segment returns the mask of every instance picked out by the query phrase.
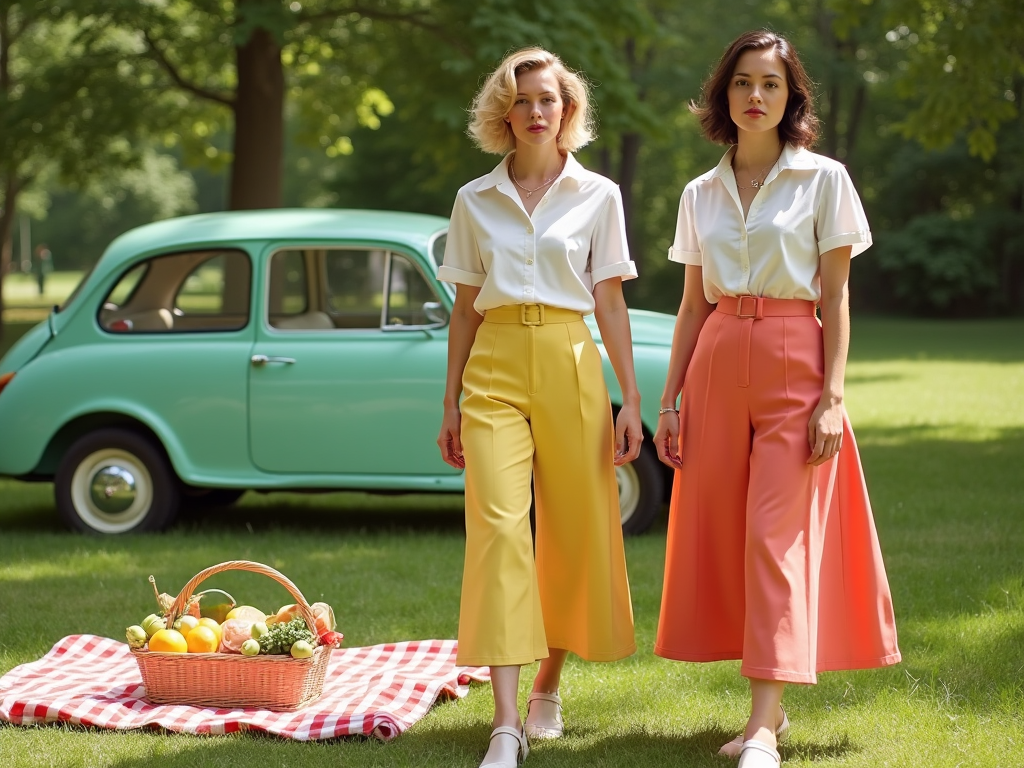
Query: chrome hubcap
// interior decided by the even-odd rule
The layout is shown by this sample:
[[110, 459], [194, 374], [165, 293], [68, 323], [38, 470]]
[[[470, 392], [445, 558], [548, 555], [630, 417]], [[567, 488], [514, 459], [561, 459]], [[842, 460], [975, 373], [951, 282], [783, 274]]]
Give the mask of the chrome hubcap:
[[146, 465], [132, 453], [118, 448], [106, 448], [94, 452], [83, 459], [75, 470], [71, 483], [71, 497], [76, 513], [88, 527], [98, 532], [112, 534], [123, 533], [131, 530], [140, 524], [150, 512], [154, 499], [153, 481]]
[[633, 516], [637, 509], [640, 499], [640, 483], [638, 473], [631, 463], [615, 468], [615, 472], [618, 489], [620, 508], [620, 520], [623, 525]]
[[108, 514], [117, 514], [122, 513], [131, 507], [137, 497], [136, 482], [134, 477], [127, 468], [112, 463], [101, 468], [94, 474], [90, 489], [92, 502], [101, 511]]

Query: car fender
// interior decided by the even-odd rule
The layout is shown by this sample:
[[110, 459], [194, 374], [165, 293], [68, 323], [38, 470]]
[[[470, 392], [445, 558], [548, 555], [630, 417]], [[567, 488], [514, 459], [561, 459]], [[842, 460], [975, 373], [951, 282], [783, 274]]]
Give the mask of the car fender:
[[63, 411], [36, 408], [22, 409], [22, 414], [10, 413], [18, 398], [18, 392], [5, 393], [14, 395], [7, 404], [0, 401], [0, 424], [4, 426], [5, 438], [0, 444], [0, 474], [16, 476], [34, 474], [50, 475], [54, 472], [63, 453], [72, 441], [86, 432], [106, 426], [124, 426], [141, 425], [158, 440], [179, 477], [190, 476], [192, 468], [185, 451], [170, 425], [157, 413], [139, 403], [121, 398], [95, 398], [77, 403], [75, 408]]

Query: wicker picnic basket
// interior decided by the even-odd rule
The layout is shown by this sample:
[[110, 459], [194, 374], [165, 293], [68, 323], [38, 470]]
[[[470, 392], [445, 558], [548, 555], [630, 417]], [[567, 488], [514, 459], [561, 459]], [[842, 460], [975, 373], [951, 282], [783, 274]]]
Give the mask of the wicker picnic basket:
[[[159, 704], [183, 704], [224, 708], [254, 708], [293, 712], [311, 703], [321, 696], [331, 650], [328, 646], [318, 645], [310, 658], [296, 659], [286, 655], [268, 655], [248, 656], [224, 653], [167, 653], [133, 649], [132, 653], [138, 664], [149, 702]], [[310, 606], [296, 586], [281, 573], [265, 565], [250, 561], [227, 561], [203, 570], [191, 579], [176, 597], [165, 616], [172, 622], [184, 613], [189, 599], [198, 585], [211, 576], [229, 570], [249, 571], [265, 575], [279, 582], [295, 599], [303, 619], [316, 638], [315, 620]]]

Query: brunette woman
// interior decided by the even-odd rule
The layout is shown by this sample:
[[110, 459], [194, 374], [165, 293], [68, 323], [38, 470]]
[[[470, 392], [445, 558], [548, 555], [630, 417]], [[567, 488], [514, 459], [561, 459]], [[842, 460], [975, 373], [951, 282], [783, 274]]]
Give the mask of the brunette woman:
[[[637, 458], [642, 437], [628, 317], [620, 281], [637, 276], [626, 245], [621, 197], [614, 182], [584, 169], [570, 154], [592, 138], [587, 90], [583, 80], [547, 51], [529, 48], [508, 56], [487, 80], [473, 103], [470, 133], [484, 151], [507, 155], [492, 172], [462, 187], [455, 202], [440, 279], [457, 284], [451, 324], [444, 418], [438, 442], [445, 462], [466, 471], [466, 553], [459, 633], [458, 664], [490, 666], [496, 716], [484, 766], [514, 766], [528, 754], [527, 738], [558, 738], [563, 728], [558, 688], [563, 664], [569, 651], [591, 661], [613, 661], [635, 651], [614, 467]], [[594, 313], [624, 397], [614, 430], [600, 356], [582, 316]], [[524, 732], [516, 701], [521, 666], [542, 659], [530, 696]], [[529, 517], [532, 480], [536, 501], [536, 547], [532, 544]]]
[[753, 707], [743, 734], [720, 751], [740, 758], [742, 768], [779, 765], [778, 744], [790, 727], [781, 703], [786, 683], [815, 684], [817, 671], [880, 667], [900, 661], [891, 600], [856, 446], [843, 405], [845, 369], [849, 339], [848, 282], [850, 259], [871, 246], [870, 230], [858, 196], [843, 164], [809, 151], [817, 135], [810, 81], [795, 51], [785, 39], [768, 31], [746, 32], [729, 46], [694, 108], [707, 138], [730, 147], [718, 166], [685, 186], [670, 258], [687, 266], [656, 440], [662, 461], [675, 468], [663, 600], [655, 653], [666, 658], [700, 662], [742, 658], [740, 673], [749, 679]]

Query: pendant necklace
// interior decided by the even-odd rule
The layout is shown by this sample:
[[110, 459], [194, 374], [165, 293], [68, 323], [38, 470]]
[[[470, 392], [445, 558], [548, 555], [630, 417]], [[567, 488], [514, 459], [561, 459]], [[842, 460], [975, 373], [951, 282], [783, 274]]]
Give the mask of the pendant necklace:
[[761, 180], [766, 178], [766, 171], [770, 171], [771, 168], [778, 163], [781, 158], [781, 152], [779, 156], [775, 161], [773, 161], [763, 168], [756, 177], [752, 179], [749, 188], [759, 189], [765, 185], [765, 181]]
[[539, 186], [533, 190], [528, 189], [519, 182], [515, 175], [514, 168], [514, 155], [509, 161], [508, 166], [511, 177], [516, 186], [523, 190], [526, 194], [527, 200], [531, 197], [533, 193], [538, 191], [550, 185], [561, 173], [564, 168], [567, 158], [563, 158], [562, 163], [558, 171], [551, 177], [545, 181]]

